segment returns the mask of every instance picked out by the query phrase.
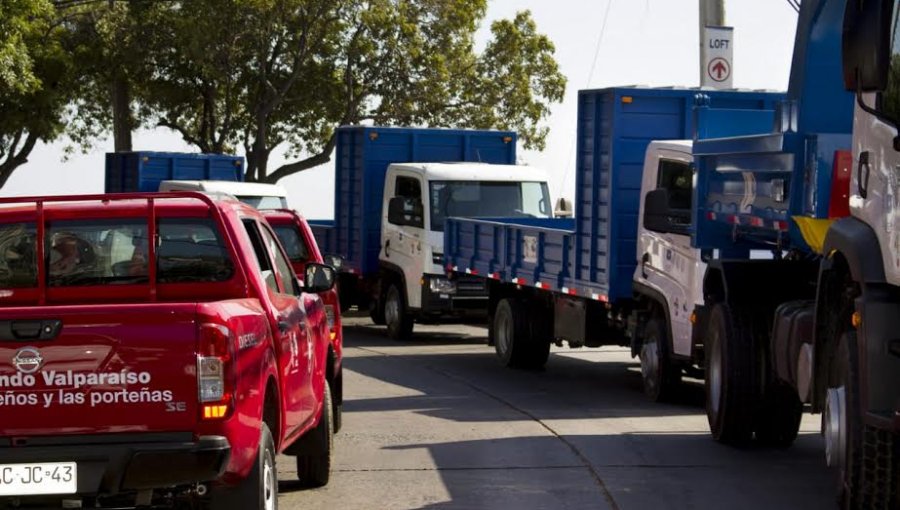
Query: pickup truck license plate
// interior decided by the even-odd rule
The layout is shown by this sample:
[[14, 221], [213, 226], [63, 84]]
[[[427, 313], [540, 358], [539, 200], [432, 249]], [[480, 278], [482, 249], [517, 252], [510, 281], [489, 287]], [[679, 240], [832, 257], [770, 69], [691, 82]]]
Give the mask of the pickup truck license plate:
[[0, 496], [15, 496], [65, 494], [71, 494], [77, 492], [77, 464], [73, 462], [55, 463], [0, 464]]

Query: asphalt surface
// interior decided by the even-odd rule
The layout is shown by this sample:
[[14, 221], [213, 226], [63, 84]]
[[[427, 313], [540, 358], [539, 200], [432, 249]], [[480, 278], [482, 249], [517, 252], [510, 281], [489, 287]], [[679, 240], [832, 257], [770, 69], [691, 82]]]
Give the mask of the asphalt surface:
[[462, 325], [416, 326], [416, 338], [407, 342], [394, 342], [364, 318], [346, 318], [345, 323], [345, 388], [344, 427], [335, 439], [335, 464], [330, 484], [323, 489], [299, 490], [291, 457], [279, 457], [280, 507], [284, 509], [698, 509], [752, 509], [835, 508], [833, 474], [825, 467], [819, 415], [805, 415], [800, 437], [789, 450], [756, 447], [740, 450], [715, 443], [708, 434], [702, 382], [688, 381], [673, 404], [651, 404], [642, 394], [639, 366], [623, 348], [583, 349], [554, 348], [545, 371], [508, 370], [498, 365], [492, 348], [486, 345], [486, 329]]

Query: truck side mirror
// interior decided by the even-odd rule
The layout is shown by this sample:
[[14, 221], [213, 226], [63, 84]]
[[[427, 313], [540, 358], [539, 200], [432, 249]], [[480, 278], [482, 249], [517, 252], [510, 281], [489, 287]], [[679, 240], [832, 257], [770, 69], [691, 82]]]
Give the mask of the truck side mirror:
[[394, 197], [390, 199], [388, 207], [388, 221], [392, 224], [403, 226], [404, 225], [420, 228], [424, 228], [424, 208], [421, 200], [407, 197]]
[[643, 225], [645, 229], [660, 233], [670, 233], [684, 235], [689, 234], [690, 220], [690, 210], [672, 209], [669, 202], [669, 190], [662, 188], [647, 192], [645, 199]]
[[327, 291], [333, 288], [335, 283], [335, 270], [330, 266], [322, 264], [309, 262], [305, 269], [304, 292], [311, 293], [319, 293]]
[[886, 89], [891, 55], [891, 23], [893, 19], [894, 0], [849, 0], [846, 5], [844, 16], [842, 46], [843, 77], [846, 89], [855, 92], [859, 91], [866, 92], [881, 91]]

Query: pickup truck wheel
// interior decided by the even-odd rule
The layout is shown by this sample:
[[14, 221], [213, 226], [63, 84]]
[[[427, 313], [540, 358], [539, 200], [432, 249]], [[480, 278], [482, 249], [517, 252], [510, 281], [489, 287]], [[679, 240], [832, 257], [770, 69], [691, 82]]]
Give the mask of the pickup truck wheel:
[[732, 312], [728, 305], [719, 303], [712, 308], [709, 326], [704, 343], [706, 355], [705, 372], [706, 407], [711, 433], [715, 440], [726, 444], [741, 445], [748, 443], [752, 439], [754, 409], [757, 402], [756, 391], [753, 384], [753, 371], [755, 363], [751, 325], [747, 318]]
[[412, 335], [413, 327], [413, 318], [408, 312], [402, 292], [398, 287], [396, 283], [391, 283], [385, 296], [384, 310], [385, 320], [389, 337], [396, 340], [403, 340], [407, 339]]
[[326, 381], [325, 385], [322, 415], [317, 426], [308, 432], [301, 441], [308, 441], [308, 446], [304, 453], [296, 457], [297, 474], [301, 484], [306, 487], [323, 487], [329, 482], [333, 457], [333, 439], [334, 435], [333, 422], [333, 410], [330, 386]]
[[645, 327], [645, 333], [644, 340], [640, 354], [642, 380], [645, 394], [649, 397], [651, 401], [658, 402], [669, 400], [678, 387], [681, 381], [681, 369], [673, 365], [668, 354], [667, 339], [663, 325], [659, 318], [655, 317], [650, 319]]
[[278, 510], [278, 486], [276, 464], [276, 456], [273, 438], [267, 425], [262, 423], [260, 433], [260, 443], [255, 463], [247, 477], [239, 485], [232, 487], [226, 486], [214, 487], [211, 496], [211, 510]]
[[781, 448], [788, 448], [798, 436], [802, 415], [803, 405], [793, 387], [781, 382], [771, 384], [766, 391], [757, 417], [756, 432], [756, 438], [763, 444]]

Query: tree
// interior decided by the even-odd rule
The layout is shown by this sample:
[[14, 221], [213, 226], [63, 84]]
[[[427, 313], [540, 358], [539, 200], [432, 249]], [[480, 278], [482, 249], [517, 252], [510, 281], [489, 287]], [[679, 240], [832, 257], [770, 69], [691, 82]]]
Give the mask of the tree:
[[[514, 19], [495, 22], [491, 28], [493, 37], [481, 54], [475, 52], [474, 35], [486, 11], [486, 0], [186, 0], [165, 3], [145, 22], [159, 31], [145, 43], [151, 72], [138, 88], [142, 115], [156, 125], [173, 129], [204, 152], [229, 152], [242, 145], [248, 159], [248, 180], [271, 182], [328, 161], [335, 142], [336, 126], [371, 121], [379, 125], [416, 125], [516, 129], [527, 148], [543, 148], [548, 130], [540, 124], [549, 113], [549, 103], [562, 101], [566, 83], [553, 57], [554, 45], [538, 31], [529, 12], [519, 13]], [[268, 161], [273, 149], [284, 145], [294, 161], [270, 172]]]
[[61, 28], [54, 23], [52, 6], [47, 0], [7, 0], [0, 5], [0, 188], [4, 185], [16, 169], [26, 163], [37, 142], [55, 140], [64, 129], [67, 105], [71, 103], [73, 86], [70, 80], [70, 61], [60, 42]]

